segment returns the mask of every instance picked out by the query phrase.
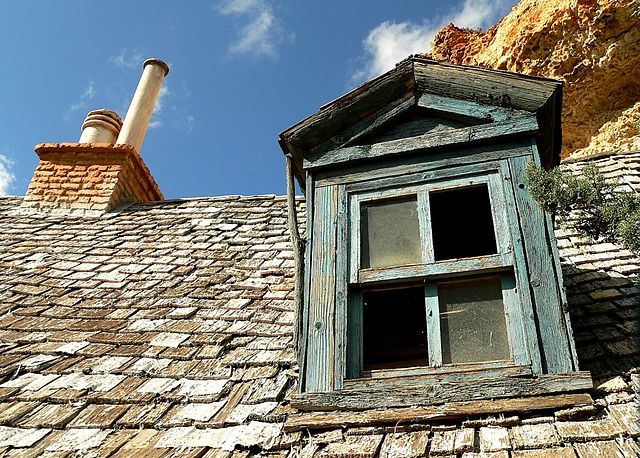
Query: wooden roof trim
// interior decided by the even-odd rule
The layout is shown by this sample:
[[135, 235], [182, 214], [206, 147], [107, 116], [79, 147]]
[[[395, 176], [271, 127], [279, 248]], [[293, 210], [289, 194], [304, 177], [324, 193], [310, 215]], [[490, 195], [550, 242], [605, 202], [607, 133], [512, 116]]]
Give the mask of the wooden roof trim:
[[505, 121], [516, 116], [526, 116], [531, 114], [523, 110], [516, 110], [464, 100], [439, 95], [425, 92], [420, 94], [417, 98], [417, 106], [446, 114], [453, 114], [465, 118], [488, 122], [498, 122]]
[[535, 116], [520, 118], [515, 118], [505, 122], [485, 124], [429, 133], [412, 137], [376, 143], [372, 145], [350, 146], [316, 154], [311, 154], [303, 158], [303, 169], [308, 170], [364, 159], [378, 158], [405, 154], [457, 144], [459, 145], [482, 141], [489, 139], [494, 140], [501, 137], [518, 134], [534, 133], [538, 132], [538, 124]]
[[474, 65], [454, 64], [437, 60], [431, 59], [417, 55], [418, 56], [412, 56], [412, 61], [419, 66], [424, 64], [428, 64], [432, 66], [445, 67], [461, 70], [468, 70], [480, 72], [488, 75], [493, 74], [502, 77], [520, 81], [528, 81], [532, 83], [538, 83], [544, 85], [549, 85], [553, 86], [558, 85], [562, 85], [562, 81], [544, 76], [535, 75], [531, 75], [524, 73], [513, 72], [508, 70], [502, 70]]
[[537, 81], [541, 83], [562, 84], [562, 81], [556, 79], [543, 76], [533, 75], [486, 67], [482, 67], [474, 65], [454, 64], [442, 61], [440, 61], [418, 55], [415, 55], [410, 57], [414, 63], [437, 65], [443, 67], [450, 67], [462, 69], [468, 69], [481, 71], [488, 74], [491, 73], [507, 77], [511, 77], [518, 80], [524, 80]]
[[[331, 139], [333, 147], [343, 147], [352, 145], [359, 139], [379, 128], [397, 116], [403, 113], [416, 104], [415, 95], [411, 92], [382, 108], [372, 115], [362, 120]], [[312, 154], [329, 150], [324, 143], [310, 150], [311, 155]]]
[[441, 101], [449, 99], [471, 104], [484, 120], [490, 117], [495, 121], [510, 116], [517, 116], [518, 110], [536, 114], [541, 134], [540, 149], [545, 167], [559, 162], [561, 131], [559, 124], [562, 94], [562, 82], [552, 79], [484, 68], [443, 63], [421, 57], [413, 56], [398, 64], [395, 68], [321, 107], [320, 111], [301, 121], [280, 134], [279, 143], [284, 153], [294, 158], [297, 179], [302, 184], [303, 155], [308, 158], [337, 147], [350, 147], [356, 140], [366, 134], [357, 129], [366, 129], [370, 133], [369, 126], [377, 122], [381, 125], [388, 121], [384, 114], [399, 100], [411, 97], [422, 97], [424, 92]]
[[[294, 142], [310, 128], [335, 116], [327, 116], [329, 112], [346, 108], [353, 108], [353, 105], [367, 98], [400, 75], [406, 75], [412, 69], [414, 73], [413, 81], [417, 88], [438, 95], [451, 96], [457, 99], [462, 98], [488, 104], [534, 112], [541, 107], [557, 88], [563, 86], [560, 81], [543, 77], [519, 74], [507, 71], [469, 66], [448, 64], [429, 59], [413, 56], [401, 62], [392, 70], [360, 86], [346, 94], [322, 106], [320, 111], [308, 117], [282, 132], [279, 136], [289, 142]], [[490, 93], [496, 89], [488, 87], [488, 92], [481, 94], [476, 85], [479, 76], [504, 87], [511, 88], [511, 92], [521, 92], [522, 100], [510, 96], [503, 98]], [[451, 75], [443, 79], [442, 74], [452, 72], [457, 76], [471, 80], [469, 86], [476, 89], [472, 94], [465, 90], [452, 93], [453, 88], [460, 89], [461, 84], [452, 84]], [[435, 85], [424, 88], [424, 82], [427, 80]]]
[[415, 62], [414, 67], [417, 88], [424, 91], [458, 99], [475, 101], [480, 103], [508, 108], [537, 112], [547, 101], [562, 83], [554, 80], [536, 78], [477, 67], [457, 66], [428, 62]]

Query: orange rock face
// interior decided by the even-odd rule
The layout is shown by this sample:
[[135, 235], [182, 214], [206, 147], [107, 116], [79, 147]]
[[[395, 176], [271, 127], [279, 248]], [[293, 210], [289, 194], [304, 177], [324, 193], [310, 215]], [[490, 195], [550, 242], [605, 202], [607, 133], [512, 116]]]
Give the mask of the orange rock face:
[[523, 0], [496, 25], [485, 32], [462, 29], [450, 24], [439, 31], [434, 39], [430, 57], [458, 64], [476, 65], [554, 78], [564, 80], [563, 123], [563, 146], [562, 157], [591, 155], [596, 153], [640, 150], [640, 3], [636, 0]]

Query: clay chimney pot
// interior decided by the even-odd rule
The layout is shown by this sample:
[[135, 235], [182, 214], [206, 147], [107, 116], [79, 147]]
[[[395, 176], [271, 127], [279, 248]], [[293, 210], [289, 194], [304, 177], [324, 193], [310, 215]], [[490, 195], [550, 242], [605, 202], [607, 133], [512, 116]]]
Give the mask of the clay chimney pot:
[[107, 143], [111, 144], [115, 143], [122, 126], [122, 120], [116, 112], [105, 109], [90, 111], [82, 125], [82, 130], [79, 143]]

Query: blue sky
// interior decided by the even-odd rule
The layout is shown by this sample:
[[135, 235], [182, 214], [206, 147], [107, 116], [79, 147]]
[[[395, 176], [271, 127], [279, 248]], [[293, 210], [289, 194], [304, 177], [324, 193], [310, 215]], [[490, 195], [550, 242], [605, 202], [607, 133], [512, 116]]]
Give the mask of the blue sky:
[[435, 30], [451, 21], [460, 26], [485, 29], [510, 11], [516, 0], [386, 1], [349, 1], [222, 0], [178, 2], [167, 0], [58, 1], [4, 0], [0, 4], [0, 50], [3, 67], [0, 77], [0, 194], [24, 195], [38, 160], [32, 146], [41, 142], [77, 142], [84, 117], [91, 109], [108, 108], [117, 111], [123, 118], [147, 57], [159, 57], [171, 66], [141, 154], [167, 198], [238, 194], [285, 193], [284, 160], [277, 143], [277, 134], [362, 82], [385, 71], [411, 53], [427, 51]]

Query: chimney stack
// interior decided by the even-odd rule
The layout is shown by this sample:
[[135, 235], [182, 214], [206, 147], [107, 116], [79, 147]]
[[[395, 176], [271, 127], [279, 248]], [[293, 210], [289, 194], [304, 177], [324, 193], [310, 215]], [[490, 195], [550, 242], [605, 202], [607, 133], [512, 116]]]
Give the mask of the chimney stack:
[[169, 66], [161, 60], [154, 58], [146, 60], [143, 64], [143, 72], [126, 115], [124, 123], [117, 139], [116, 144], [124, 144], [133, 146], [136, 152], [140, 152], [148, 126], [164, 79], [169, 72]]
[[35, 150], [40, 159], [21, 207], [43, 210], [68, 212], [87, 215], [99, 215], [130, 203], [163, 200], [163, 195], [139, 153], [164, 78], [170, 69], [165, 63], [157, 59], [150, 59], [144, 62], [143, 73], [124, 122], [115, 112], [105, 109], [90, 111], [82, 126], [82, 132], [78, 143], [47, 143], [36, 145]]

